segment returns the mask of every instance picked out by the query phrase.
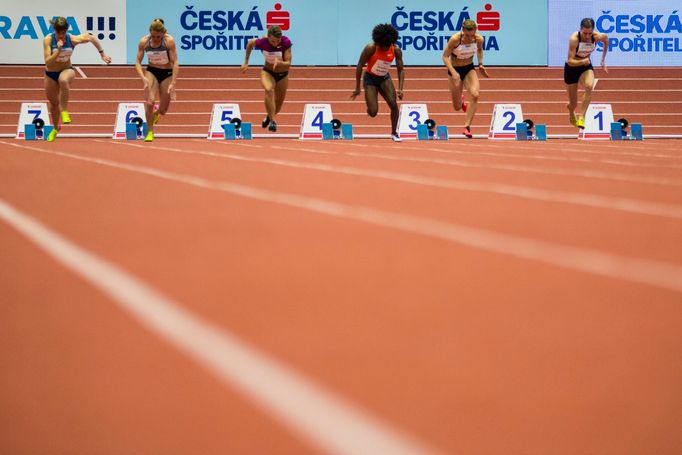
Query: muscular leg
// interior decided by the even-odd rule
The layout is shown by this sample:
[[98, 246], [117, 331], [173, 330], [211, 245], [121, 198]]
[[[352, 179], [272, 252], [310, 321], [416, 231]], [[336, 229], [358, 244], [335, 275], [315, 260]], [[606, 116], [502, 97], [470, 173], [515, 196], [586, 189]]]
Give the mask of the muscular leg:
[[469, 128], [476, 113], [480, 90], [479, 80], [475, 69], [468, 72], [464, 79], [463, 84], [469, 94], [470, 100], [465, 119], [465, 127]]
[[[153, 112], [154, 116], [157, 113], [164, 116], [167, 112], [171, 101], [171, 96], [168, 92], [168, 88], [173, 78], [168, 77], [159, 84], [159, 104], [157, 112]], [[152, 124], [153, 122], [153, 117], [152, 118]]]
[[462, 109], [462, 92], [463, 88], [462, 81], [459, 76], [455, 77], [450, 75], [449, 77], [449, 87], [451, 95], [452, 103], [455, 110], [458, 111]]
[[391, 120], [392, 135], [397, 134], [398, 121], [399, 117], [399, 110], [398, 105], [396, 101], [396, 91], [391, 78], [383, 80], [378, 90], [390, 108]]
[[378, 88], [373, 85], [365, 85], [364, 88], [365, 98], [367, 109], [367, 114], [371, 117], [375, 117], [378, 113]]
[[64, 111], [68, 110], [69, 97], [70, 93], [70, 85], [75, 77], [75, 71], [72, 69], [66, 69], [61, 72], [59, 76], [60, 96], [60, 108]]
[[276, 84], [273, 76], [265, 71], [261, 71], [261, 81], [263, 88], [265, 92], [265, 97], [264, 101], [267, 114], [271, 121], [276, 121], [276, 115], [277, 113], [275, 97], [275, 88]]
[[575, 125], [576, 121], [575, 110], [577, 106], [577, 98], [578, 84], [576, 83], [574, 84], [568, 84], [566, 85], [569, 101], [569, 102], [566, 106], [569, 112], [569, 120], [572, 125]]
[[286, 95], [288, 87], [288, 81], [289, 83], [288, 76], [276, 83], [275, 90], [275, 111], [277, 114], [281, 111]]
[[50, 114], [56, 130], [60, 130], [61, 126], [60, 105], [60, 87], [59, 83], [45, 75], [44, 82], [45, 91], [48, 102]]
[[592, 97], [592, 92], [594, 81], [594, 74], [593, 70], [587, 70], [581, 75], [580, 82], [584, 89], [583, 98], [582, 102], [581, 109], [582, 118], [584, 119]]
[[148, 83], [147, 88], [145, 92], [145, 116], [147, 123], [148, 132], [153, 132], [153, 120], [155, 95], [159, 92], [159, 84], [155, 76], [149, 72], [145, 72], [145, 77]]

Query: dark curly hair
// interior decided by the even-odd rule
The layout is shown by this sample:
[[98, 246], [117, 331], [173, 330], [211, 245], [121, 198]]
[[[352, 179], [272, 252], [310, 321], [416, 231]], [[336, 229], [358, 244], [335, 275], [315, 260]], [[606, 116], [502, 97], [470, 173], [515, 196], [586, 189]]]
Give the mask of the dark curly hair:
[[384, 48], [388, 47], [393, 44], [397, 43], [399, 34], [397, 30], [390, 24], [385, 23], [375, 26], [372, 32], [372, 39], [374, 43]]

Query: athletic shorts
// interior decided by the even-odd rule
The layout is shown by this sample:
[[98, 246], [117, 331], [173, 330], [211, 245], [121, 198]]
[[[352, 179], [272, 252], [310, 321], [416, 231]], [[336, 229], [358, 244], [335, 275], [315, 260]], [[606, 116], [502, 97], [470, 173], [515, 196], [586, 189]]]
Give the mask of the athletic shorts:
[[368, 72], [365, 72], [363, 78], [363, 86], [374, 86], [379, 87], [385, 80], [390, 79], [390, 75], [388, 73], [382, 76], [373, 75]]
[[154, 75], [157, 80], [159, 84], [166, 79], [172, 76], [174, 70], [170, 69], [166, 69], [158, 68], [150, 66], [147, 66], [146, 70], [150, 73]]
[[288, 71], [282, 72], [276, 72], [269, 69], [263, 66], [262, 70], [273, 76], [275, 83], [277, 83], [288, 76]]
[[[463, 66], [454, 66], [455, 71], [459, 74], [461, 80], [463, 81], [468, 73], [473, 70], [475, 68], [473, 63], [471, 63], [471, 64]], [[451, 76], [449, 69], [448, 70], [448, 75]]]
[[566, 63], [564, 67], [564, 79], [565, 83], [569, 85], [578, 83], [582, 74], [589, 70], [593, 70], [592, 64], [585, 65], [579, 66], [570, 66]]
[[[57, 71], [47, 71], [46, 69], [45, 74], [45, 75], [57, 82], [58, 82], [59, 76], [63, 70]], [[70, 69], [72, 68], [68, 68], [66, 69]]]

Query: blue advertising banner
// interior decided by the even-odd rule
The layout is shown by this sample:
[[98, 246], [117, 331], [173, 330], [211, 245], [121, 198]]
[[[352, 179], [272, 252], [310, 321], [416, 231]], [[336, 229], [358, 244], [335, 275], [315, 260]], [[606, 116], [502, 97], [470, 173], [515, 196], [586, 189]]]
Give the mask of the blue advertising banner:
[[404, 63], [408, 65], [442, 65], [442, 53], [450, 37], [461, 29], [462, 22], [468, 18], [478, 23], [478, 33], [484, 37], [484, 62], [488, 65], [547, 65], [547, 0], [506, 0], [484, 1], [475, 0], [455, 1], [450, 0], [412, 1], [377, 1], [369, 2], [341, 0], [343, 6], [339, 12], [339, 64], [356, 64], [361, 51], [371, 40], [371, 30], [377, 23], [391, 23], [400, 33], [399, 45], [403, 49]]
[[[682, 10], [682, 0], [606, 0], [597, 2], [584, 0], [549, 0], [549, 66], [563, 66], [567, 56], [569, 35], [579, 30], [581, 20], [586, 17], [595, 19], [595, 30], [607, 34], [609, 38], [609, 51], [606, 58], [606, 66], [682, 66], [682, 22], [679, 15]], [[603, 49], [600, 43], [594, 55], [600, 55]], [[599, 60], [595, 57], [592, 62], [598, 64]]]
[[[292, 64], [297, 65], [337, 65], [338, 1], [257, 1], [247, 2], [231, 0], [182, 0], [147, 0], [143, 2], [127, 0], [128, 14], [128, 63], [135, 63], [139, 39], [147, 34], [152, 19], [159, 17], [163, 19], [169, 34], [176, 40], [180, 64], [215, 65], [240, 65], [244, 60], [244, 49], [249, 39], [264, 36], [269, 26], [279, 25], [292, 42]], [[257, 51], [252, 54], [250, 65], [262, 64], [262, 58]]]
[[[517, 0], [499, 0], [489, 2], [477, 0], [458, 1], [434, 0], [427, 3], [415, 0], [402, 1], [328, 0], [324, 1], [306, 0], [255, 1], [248, 3], [232, 0], [203, 0], [199, 1], [149, 0], [142, 2], [127, 0], [128, 63], [134, 63], [139, 39], [146, 34], [152, 18], [162, 17], [170, 34], [177, 40], [180, 64], [237, 65], [243, 62], [245, 45], [250, 38], [264, 35], [269, 25], [280, 25], [293, 43], [292, 63], [296, 65], [355, 65], [362, 49], [371, 39], [371, 29], [378, 23], [392, 23], [401, 34], [399, 44], [404, 50], [404, 59], [406, 65], [440, 65], [442, 52], [450, 36], [460, 29], [463, 20], [470, 18], [479, 23], [479, 32], [485, 39], [485, 63], [491, 65], [547, 65], [547, 0], [525, 0], [521, 9]], [[259, 64], [261, 57], [253, 55], [251, 64]]]

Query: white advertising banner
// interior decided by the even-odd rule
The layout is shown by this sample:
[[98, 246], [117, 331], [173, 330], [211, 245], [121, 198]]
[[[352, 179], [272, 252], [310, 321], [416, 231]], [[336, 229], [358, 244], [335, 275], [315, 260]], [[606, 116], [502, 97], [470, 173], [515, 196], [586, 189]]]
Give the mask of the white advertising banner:
[[[112, 64], [126, 64], [126, 15], [125, 0], [113, 0], [106, 2], [84, 2], [80, 0], [62, 0], [58, 2], [45, 0], [33, 0], [29, 2], [3, 2], [3, 7], [0, 11], [0, 54], [3, 64], [44, 64], [43, 38], [52, 32], [50, 22], [53, 17], [62, 16], [66, 18], [69, 24], [68, 32], [74, 35], [90, 33], [98, 38], [106, 52], [112, 59]], [[75, 64], [92, 64], [103, 63], [99, 54], [93, 45], [86, 43], [76, 47], [71, 60]]]

